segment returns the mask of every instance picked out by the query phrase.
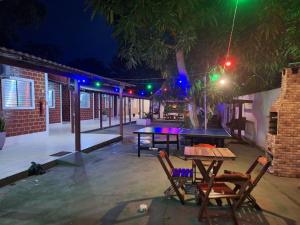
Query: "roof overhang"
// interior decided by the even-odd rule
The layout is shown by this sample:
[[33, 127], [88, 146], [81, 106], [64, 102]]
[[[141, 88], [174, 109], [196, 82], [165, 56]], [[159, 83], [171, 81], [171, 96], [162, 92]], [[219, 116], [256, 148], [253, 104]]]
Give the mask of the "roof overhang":
[[52, 73], [58, 75], [75, 79], [88, 79], [100, 81], [109, 86], [132, 87], [136, 86], [135, 85], [105, 77], [85, 71], [81, 70], [61, 64], [51, 61], [38, 57], [25, 53], [2, 47], [0, 47], [0, 64], [4, 64], [38, 71], [48, 73]]

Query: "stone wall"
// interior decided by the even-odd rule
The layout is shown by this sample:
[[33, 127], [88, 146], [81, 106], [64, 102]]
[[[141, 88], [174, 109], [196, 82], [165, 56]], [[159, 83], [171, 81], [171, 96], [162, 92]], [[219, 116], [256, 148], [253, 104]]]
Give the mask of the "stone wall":
[[277, 125], [277, 134], [269, 134], [267, 139], [268, 143], [268, 150], [272, 151], [273, 157], [273, 168], [274, 174], [281, 176], [294, 177], [300, 177], [300, 69], [293, 73], [291, 69], [287, 67], [284, 71], [282, 75], [282, 89], [279, 97], [275, 103], [271, 106], [270, 112], [276, 112], [278, 120]]

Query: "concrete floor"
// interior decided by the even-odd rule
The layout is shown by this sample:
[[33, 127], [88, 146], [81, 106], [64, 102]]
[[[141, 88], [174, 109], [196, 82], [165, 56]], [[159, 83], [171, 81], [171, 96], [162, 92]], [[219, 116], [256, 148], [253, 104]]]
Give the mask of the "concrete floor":
[[[65, 225], [69, 224], [76, 225], [111, 225], [116, 224], [129, 225], [171, 225], [206, 224], [198, 222], [197, 215], [199, 207], [194, 203], [192, 195], [190, 200], [183, 207], [177, 199], [168, 199], [163, 196], [163, 192], [169, 183], [156, 157], [154, 152], [143, 151], [141, 158], [137, 158], [135, 139], [129, 134], [138, 126], [126, 126], [127, 131], [124, 143], [117, 143], [87, 154], [81, 153], [70, 155], [58, 161], [59, 165], [52, 169], [42, 176], [34, 176], [18, 182], [14, 185], [4, 187], [0, 189], [0, 225]], [[283, 178], [266, 174], [255, 190], [254, 195], [264, 211], [258, 212], [247, 207], [239, 209], [238, 218], [240, 224], [271, 225], [291, 225], [300, 224], [300, 198], [299, 179]], [[262, 152], [248, 145], [229, 144], [229, 148], [238, 156], [236, 161], [226, 162], [222, 169], [245, 171], [249, 164]], [[170, 157], [176, 166], [190, 166], [190, 162], [182, 160], [176, 157]], [[219, 218], [214, 220], [214, 224], [233, 224], [229, 218]], [[149, 211], [145, 213], [138, 213], [138, 206], [145, 202], [149, 207]]]

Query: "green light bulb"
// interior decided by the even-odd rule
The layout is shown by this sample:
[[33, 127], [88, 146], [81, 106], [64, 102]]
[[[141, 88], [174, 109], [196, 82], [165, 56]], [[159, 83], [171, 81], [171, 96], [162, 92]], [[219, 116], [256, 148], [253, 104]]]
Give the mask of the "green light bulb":
[[220, 74], [216, 73], [210, 75], [210, 80], [213, 82], [215, 82], [219, 80], [221, 76]]
[[149, 90], [151, 90], [153, 86], [151, 85], [153, 84], [147, 84], [146, 88]]
[[95, 83], [96, 87], [100, 87], [101, 85], [101, 83], [99, 82], [97, 82]]

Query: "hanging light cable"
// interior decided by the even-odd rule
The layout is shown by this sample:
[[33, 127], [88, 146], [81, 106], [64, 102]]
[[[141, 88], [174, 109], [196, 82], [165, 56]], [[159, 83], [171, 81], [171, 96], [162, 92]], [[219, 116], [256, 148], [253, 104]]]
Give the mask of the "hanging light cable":
[[236, 0], [236, 3], [233, 17], [231, 29], [229, 40], [228, 45], [226, 57], [226, 61], [227, 61], [230, 53], [230, 51], [232, 40], [234, 30], [235, 26], [235, 23], [237, 11], [239, 0]]

